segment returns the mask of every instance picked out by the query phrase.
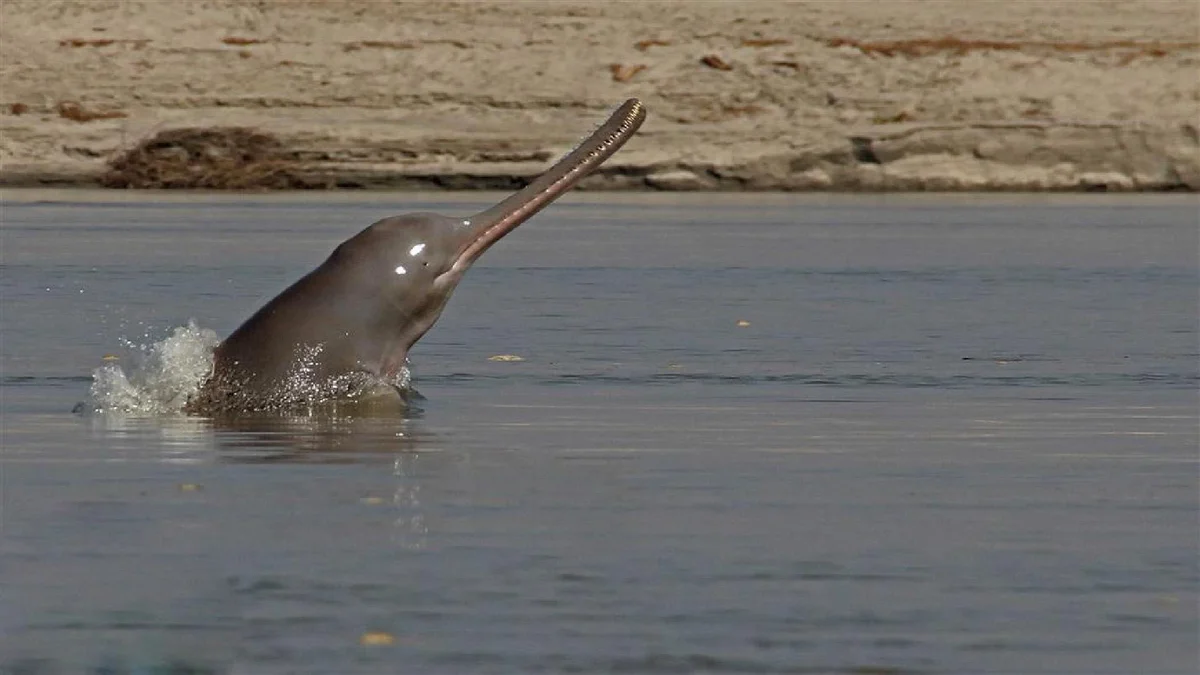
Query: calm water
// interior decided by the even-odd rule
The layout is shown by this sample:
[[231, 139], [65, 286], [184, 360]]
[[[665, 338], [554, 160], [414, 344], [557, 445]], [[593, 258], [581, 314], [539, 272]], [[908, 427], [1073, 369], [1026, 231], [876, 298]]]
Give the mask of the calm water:
[[127, 365], [191, 319], [223, 336], [268, 298], [320, 262], [337, 243], [381, 216], [417, 209], [470, 214], [486, 197], [447, 195], [225, 197], [16, 192], [4, 194], [2, 235], [0, 673], [507, 673], [511, 672], [1092, 673], [1194, 673], [1197, 668], [1197, 201], [1192, 197], [1059, 199], [572, 196], [505, 239], [468, 274], [441, 321], [412, 354], [423, 410], [355, 418], [249, 419], [220, 425], [179, 415], [75, 414], [106, 354]]

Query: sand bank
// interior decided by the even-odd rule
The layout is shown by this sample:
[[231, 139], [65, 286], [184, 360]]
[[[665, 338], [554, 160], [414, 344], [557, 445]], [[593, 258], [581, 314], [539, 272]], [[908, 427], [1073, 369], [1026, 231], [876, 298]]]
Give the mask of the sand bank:
[[[113, 158], [161, 132], [184, 128], [252, 128], [270, 140], [271, 160], [300, 184], [317, 187], [508, 188], [537, 173], [627, 97], [641, 97], [651, 114], [638, 136], [585, 185], [590, 188], [688, 190], [1200, 190], [1200, 6], [1192, 0], [1076, 0], [1060, 2], [893, 0], [874, 2], [410, 2], [195, 0], [180, 2], [7, 0], [0, 4], [0, 185], [98, 185]], [[186, 149], [165, 147], [163, 157], [186, 156]]]

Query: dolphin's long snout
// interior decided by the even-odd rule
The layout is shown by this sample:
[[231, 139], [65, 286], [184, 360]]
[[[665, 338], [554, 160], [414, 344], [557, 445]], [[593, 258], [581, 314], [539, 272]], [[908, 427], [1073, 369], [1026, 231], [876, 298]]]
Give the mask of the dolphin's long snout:
[[497, 204], [470, 219], [468, 239], [450, 271], [460, 274], [494, 243], [574, 186], [598, 167], [626, 143], [639, 128], [646, 117], [646, 109], [638, 99], [629, 99], [615, 110], [605, 122], [548, 170], [525, 187]]

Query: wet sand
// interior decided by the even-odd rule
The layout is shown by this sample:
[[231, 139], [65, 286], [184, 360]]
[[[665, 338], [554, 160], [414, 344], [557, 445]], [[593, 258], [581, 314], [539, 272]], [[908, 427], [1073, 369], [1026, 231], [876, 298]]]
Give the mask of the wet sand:
[[161, 132], [184, 127], [253, 127], [278, 142], [277, 158], [311, 185], [334, 187], [507, 188], [538, 172], [628, 96], [643, 98], [652, 114], [639, 136], [582, 187], [597, 189], [726, 190], [1159, 190], [1200, 188], [1200, 82], [1194, 77], [1200, 64], [1200, 7], [1190, 0], [1081, 1], [1048, 3], [903, 1], [861, 2], [524, 3], [199, 1], [184, 3], [114, 1], [60, 2], [10, 0], [0, 4], [0, 185], [97, 185], [112, 158]]

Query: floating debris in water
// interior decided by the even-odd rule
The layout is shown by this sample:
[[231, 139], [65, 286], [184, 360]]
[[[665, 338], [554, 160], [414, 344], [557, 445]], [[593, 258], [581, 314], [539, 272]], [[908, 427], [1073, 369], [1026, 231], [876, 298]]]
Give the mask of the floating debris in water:
[[365, 646], [387, 646], [395, 643], [395, 637], [389, 633], [381, 632], [367, 632], [362, 635], [359, 640], [360, 645]]

